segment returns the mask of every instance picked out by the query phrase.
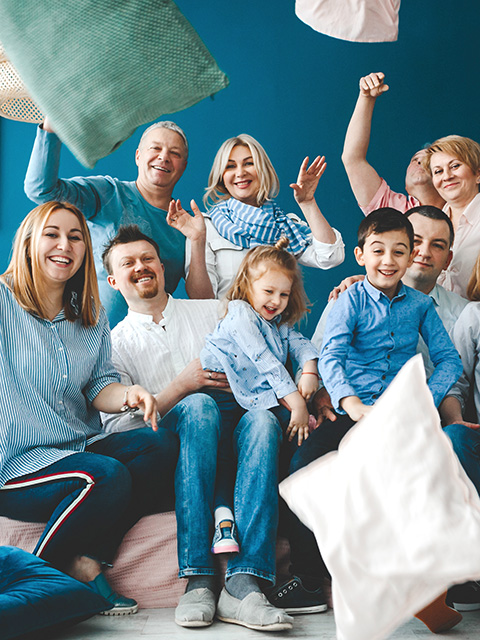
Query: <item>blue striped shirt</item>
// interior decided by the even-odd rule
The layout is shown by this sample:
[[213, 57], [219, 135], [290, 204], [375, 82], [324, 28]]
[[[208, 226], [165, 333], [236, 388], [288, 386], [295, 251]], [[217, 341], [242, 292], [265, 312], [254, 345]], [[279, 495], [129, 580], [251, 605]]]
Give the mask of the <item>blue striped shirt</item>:
[[0, 487], [9, 480], [41, 469], [72, 453], [84, 451], [86, 444], [104, 436], [98, 413], [90, 404], [104, 387], [120, 380], [110, 361], [111, 350], [110, 333], [105, 313], [102, 308], [99, 321], [95, 327], [84, 327], [80, 321], [72, 322], [66, 320], [62, 310], [52, 322], [26, 312], [17, 302], [13, 294], [5, 284], [0, 283]]
[[318, 351], [309, 340], [286, 324], [279, 324], [277, 318], [270, 322], [262, 318], [248, 303], [241, 300], [229, 301], [227, 315], [219, 323], [214, 332], [206, 337], [206, 344], [200, 355], [203, 368], [225, 372], [232, 391], [238, 404], [247, 410], [254, 409], [266, 409], [279, 405], [277, 400], [297, 390], [295, 383], [284, 366], [290, 354], [301, 368], [307, 361], [318, 358]]

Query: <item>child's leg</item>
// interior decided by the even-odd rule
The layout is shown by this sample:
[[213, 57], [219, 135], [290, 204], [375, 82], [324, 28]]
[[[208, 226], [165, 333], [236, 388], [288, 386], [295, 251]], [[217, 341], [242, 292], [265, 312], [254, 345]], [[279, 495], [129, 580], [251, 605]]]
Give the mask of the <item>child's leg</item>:
[[233, 432], [244, 411], [236, 402], [232, 394], [224, 391], [213, 390], [208, 393], [216, 402], [220, 410], [222, 421], [217, 457], [217, 470], [214, 499], [215, 532], [212, 544], [212, 553], [225, 553], [238, 552], [239, 548], [236, 538], [233, 510], [233, 491], [236, 474], [236, 458], [233, 448]]

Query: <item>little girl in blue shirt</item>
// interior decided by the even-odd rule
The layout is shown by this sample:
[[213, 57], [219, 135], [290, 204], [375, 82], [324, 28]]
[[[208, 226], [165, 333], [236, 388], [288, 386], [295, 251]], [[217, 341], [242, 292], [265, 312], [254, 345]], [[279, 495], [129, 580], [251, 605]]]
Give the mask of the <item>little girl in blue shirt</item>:
[[[200, 355], [203, 368], [226, 373], [234, 400], [228, 392], [213, 391], [222, 415], [222, 434], [219, 446], [215, 507], [215, 534], [212, 549], [213, 553], [238, 551], [239, 547], [235, 538], [232, 494], [235, 474], [235, 458], [232, 446], [232, 434], [238, 421], [245, 411], [256, 409], [271, 409], [275, 414], [290, 440], [297, 434], [299, 445], [309, 435], [309, 415], [306, 403], [318, 389], [317, 351], [313, 344], [292, 327], [307, 311], [307, 300], [299, 267], [295, 258], [286, 249], [289, 239], [281, 238], [275, 246], [260, 246], [250, 250], [246, 255], [227, 297], [229, 301], [226, 315], [219, 323], [213, 333], [207, 336], [205, 346]], [[285, 365], [289, 357], [293, 358], [303, 370], [297, 387]]]

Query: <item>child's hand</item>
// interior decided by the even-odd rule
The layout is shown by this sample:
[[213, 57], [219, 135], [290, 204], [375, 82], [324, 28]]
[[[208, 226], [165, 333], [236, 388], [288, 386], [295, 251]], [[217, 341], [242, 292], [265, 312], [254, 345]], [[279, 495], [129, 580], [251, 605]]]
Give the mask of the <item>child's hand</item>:
[[363, 404], [360, 399], [356, 396], [350, 396], [343, 398], [339, 403], [353, 421], [357, 422], [371, 411], [373, 407], [368, 405]]
[[308, 438], [309, 434], [309, 414], [305, 402], [303, 402], [303, 408], [300, 404], [292, 410], [290, 422], [286, 432], [290, 442], [294, 438], [295, 434], [298, 434], [298, 445], [300, 446], [304, 440]]
[[316, 392], [318, 388], [318, 375], [309, 373], [305, 373], [301, 375], [298, 384], [298, 389], [303, 398], [308, 402]]

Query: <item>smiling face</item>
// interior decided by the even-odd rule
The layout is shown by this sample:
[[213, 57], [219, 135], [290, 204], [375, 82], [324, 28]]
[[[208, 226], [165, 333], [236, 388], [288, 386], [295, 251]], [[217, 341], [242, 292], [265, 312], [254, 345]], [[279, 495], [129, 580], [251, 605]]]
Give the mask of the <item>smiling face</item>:
[[110, 262], [112, 270], [112, 274], [108, 276], [108, 282], [114, 289], [119, 290], [127, 302], [129, 307], [135, 310], [142, 300], [164, 299], [166, 295], [164, 289], [164, 268], [153, 245], [144, 240], [113, 246], [110, 253]]
[[433, 185], [448, 204], [453, 204], [459, 207], [466, 207], [474, 197], [478, 194], [480, 178], [480, 168], [475, 174], [469, 166], [457, 158], [449, 154], [439, 151], [433, 153], [430, 159], [430, 163]]
[[292, 279], [284, 272], [278, 269], [267, 267], [267, 270], [251, 282], [248, 293], [248, 302], [260, 316], [268, 321], [271, 321], [285, 310], [288, 304], [292, 285]]
[[236, 145], [231, 151], [223, 176], [223, 183], [230, 196], [246, 204], [253, 206], [258, 206], [257, 197], [259, 190], [260, 184], [250, 149], [246, 146], [240, 145]]
[[47, 288], [57, 289], [64, 288], [67, 281], [80, 269], [85, 257], [85, 241], [78, 218], [73, 212], [65, 209], [57, 209], [48, 217], [38, 240], [37, 248], [38, 266]]
[[138, 167], [138, 180], [139, 188], [150, 192], [154, 188], [161, 188], [172, 192], [175, 185], [182, 175], [187, 165], [185, 145], [181, 136], [174, 131], [163, 127], [159, 127], [151, 130], [145, 137], [136, 152], [136, 163]]
[[447, 268], [452, 258], [452, 253], [450, 247], [450, 229], [446, 221], [432, 219], [417, 213], [413, 213], [408, 217], [414, 228], [414, 245], [416, 252], [413, 262], [407, 271], [404, 278], [405, 283], [425, 293], [429, 293], [433, 288], [441, 271]]
[[358, 245], [355, 249], [355, 256], [358, 263], [366, 269], [368, 280], [373, 286], [381, 291], [391, 299], [395, 296], [400, 281], [407, 269], [412, 263], [415, 254], [411, 250], [408, 235], [404, 230], [394, 230], [378, 234], [373, 233], [366, 237], [363, 251]]

